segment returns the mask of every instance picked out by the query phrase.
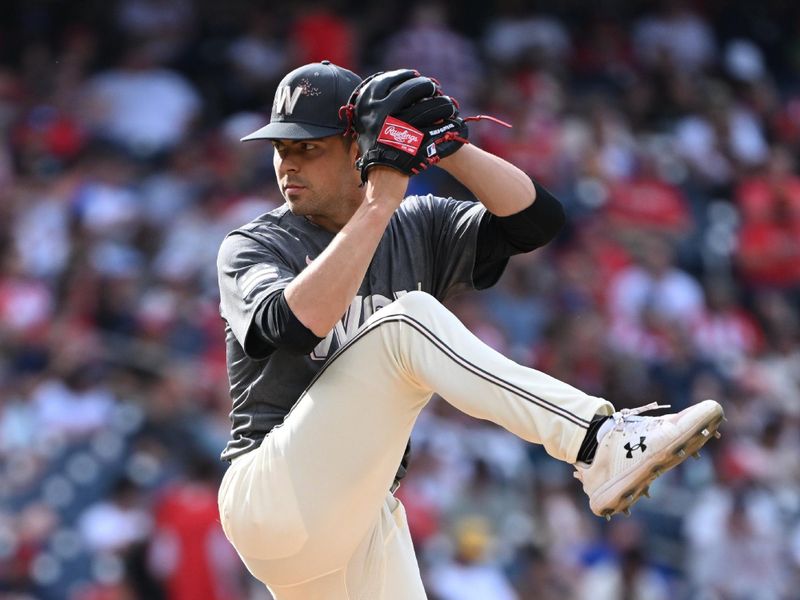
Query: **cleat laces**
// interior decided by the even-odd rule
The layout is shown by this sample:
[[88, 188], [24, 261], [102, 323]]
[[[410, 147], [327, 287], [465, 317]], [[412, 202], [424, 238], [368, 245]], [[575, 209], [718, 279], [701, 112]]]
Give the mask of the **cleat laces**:
[[621, 430], [624, 426], [625, 421], [633, 420], [632, 417], [636, 417], [642, 413], [664, 408], [670, 408], [672, 405], [661, 405], [656, 402], [651, 403], [640, 407], [629, 409], [625, 408], [615, 412], [611, 416], [615, 422], [615, 429]]

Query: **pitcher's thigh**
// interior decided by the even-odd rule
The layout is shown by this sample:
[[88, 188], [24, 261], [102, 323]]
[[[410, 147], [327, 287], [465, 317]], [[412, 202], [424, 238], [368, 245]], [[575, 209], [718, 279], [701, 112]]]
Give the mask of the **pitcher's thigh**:
[[340, 546], [342, 536], [360, 540], [378, 513], [399, 467], [412, 429], [420, 410], [430, 396], [430, 392], [404, 382], [404, 374], [382, 354], [380, 332], [365, 336], [340, 354], [310, 387], [281, 425], [271, 432], [266, 440], [272, 452], [285, 458], [300, 511], [310, 536], [309, 543], [328, 547], [333, 542]]
[[[380, 513], [343, 568], [291, 585], [268, 585], [276, 600], [427, 600], [423, 586], [403, 507], [395, 498], [388, 494]], [[255, 576], [263, 581], [269, 581], [269, 574], [262, 570], [270, 571], [273, 566], [249, 560], [248, 567]]]

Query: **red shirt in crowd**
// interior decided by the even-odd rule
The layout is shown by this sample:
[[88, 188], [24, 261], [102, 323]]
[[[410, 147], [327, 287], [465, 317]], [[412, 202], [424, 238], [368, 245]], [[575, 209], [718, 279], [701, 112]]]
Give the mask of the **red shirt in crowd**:
[[155, 510], [156, 530], [153, 558], [154, 568], [162, 573], [168, 600], [237, 600], [236, 581], [231, 580], [232, 574], [238, 573], [238, 558], [224, 536], [219, 520], [216, 490], [212, 486], [198, 483], [184, 483], [175, 486], [163, 495]]
[[788, 174], [778, 178], [772, 177], [756, 177], [744, 181], [737, 191], [736, 200], [741, 212], [743, 221], [739, 234], [738, 259], [746, 280], [752, 284], [780, 287], [790, 287], [800, 285], [800, 178]]
[[352, 29], [347, 21], [324, 9], [311, 12], [300, 17], [294, 24], [291, 30], [289, 38], [294, 41], [296, 55], [294, 59], [297, 64], [303, 64], [327, 59], [335, 64], [352, 70], [356, 68], [355, 52], [356, 48], [354, 36]]
[[667, 183], [653, 178], [640, 178], [622, 182], [612, 186], [606, 210], [612, 223], [624, 227], [653, 229], [670, 233], [681, 233], [691, 224], [691, 217], [686, 199], [678, 188]]

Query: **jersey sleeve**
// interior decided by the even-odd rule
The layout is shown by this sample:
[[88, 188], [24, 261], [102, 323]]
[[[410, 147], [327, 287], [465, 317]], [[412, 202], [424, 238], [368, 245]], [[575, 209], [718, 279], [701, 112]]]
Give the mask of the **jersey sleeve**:
[[253, 339], [253, 325], [261, 305], [271, 296], [279, 293], [298, 275], [276, 249], [272, 249], [263, 242], [243, 232], [234, 232], [225, 238], [219, 250], [217, 262], [218, 280], [220, 292], [220, 313], [239, 343], [248, 355], [254, 358], [263, 358], [270, 353], [259, 340]]
[[[491, 215], [479, 202], [461, 201], [450, 198], [446, 199], [429, 196], [424, 199], [431, 216], [434, 262], [434, 296], [443, 299], [469, 289], [484, 289], [496, 283], [506, 266], [508, 258], [492, 259], [491, 264], [481, 265], [476, 264], [478, 234], [482, 221]], [[480, 273], [480, 277], [476, 277], [475, 273]]]

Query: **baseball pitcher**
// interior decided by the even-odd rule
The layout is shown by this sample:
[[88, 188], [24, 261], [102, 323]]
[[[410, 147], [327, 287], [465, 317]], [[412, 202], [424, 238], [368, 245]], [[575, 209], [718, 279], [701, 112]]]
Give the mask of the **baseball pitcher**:
[[[426, 598], [403, 508], [392, 492], [405, 471], [404, 455], [415, 420], [434, 392], [466, 414], [491, 421], [529, 442], [542, 445], [553, 458], [574, 464], [594, 514], [607, 517], [628, 510], [656, 477], [697, 451], [717, 430], [724, 414], [719, 404], [709, 399], [674, 415], [639, 416], [656, 405], [618, 412], [606, 399], [594, 397], [538, 371], [518, 365], [480, 342], [440, 302], [460, 290], [488, 288], [499, 279], [510, 256], [536, 249], [552, 239], [565, 221], [561, 205], [551, 194], [511, 164], [468, 143], [467, 119], [460, 117], [457, 103], [442, 93], [437, 82], [410, 69], [379, 73], [363, 81], [352, 72], [323, 60], [291, 71], [278, 85], [269, 124], [243, 139], [272, 142], [275, 173], [286, 204], [227, 235], [218, 254], [218, 270], [233, 410], [231, 438], [221, 457], [230, 462], [218, 495], [223, 530], [252, 574], [266, 584], [277, 600], [417, 600]], [[479, 202], [463, 202], [428, 195], [405, 197], [409, 176], [434, 165], [445, 170], [472, 192]]]

